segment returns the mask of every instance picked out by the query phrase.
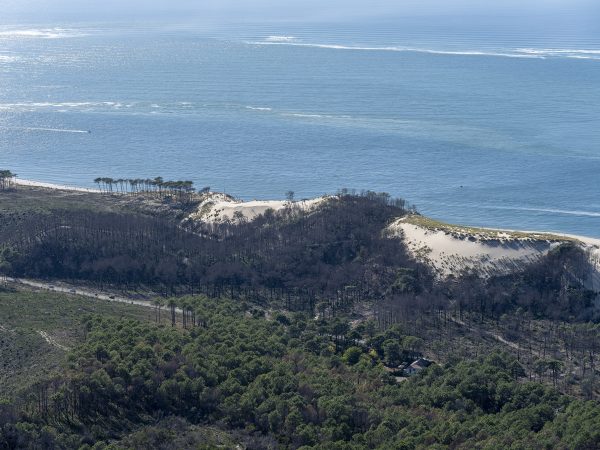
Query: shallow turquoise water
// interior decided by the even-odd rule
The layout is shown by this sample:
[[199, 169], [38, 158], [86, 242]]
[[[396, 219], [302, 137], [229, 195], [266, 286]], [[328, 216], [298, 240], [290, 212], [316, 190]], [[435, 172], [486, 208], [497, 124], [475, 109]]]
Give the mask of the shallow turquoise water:
[[600, 40], [595, 29], [513, 26], [465, 26], [443, 22], [419, 21], [348, 25], [238, 25], [218, 28], [155, 25], [121, 26], [94, 25], [0, 26], [0, 166], [12, 169], [23, 178], [88, 186], [96, 176], [182, 178], [245, 198], [280, 198], [290, 189], [300, 198], [334, 192], [341, 187], [386, 191], [412, 201], [423, 213], [449, 221], [473, 225], [559, 231], [600, 237]]

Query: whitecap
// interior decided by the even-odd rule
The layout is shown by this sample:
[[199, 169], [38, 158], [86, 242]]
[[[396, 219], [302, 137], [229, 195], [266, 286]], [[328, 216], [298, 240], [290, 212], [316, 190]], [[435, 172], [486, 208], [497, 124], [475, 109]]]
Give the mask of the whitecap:
[[268, 107], [262, 107], [246, 106], [245, 108], [250, 110], [261, 111], [272, 111], [272, 108]]
[[332, 118], [332, 116], [329, 116], [317, 114], [296, 113], [286, 113], [281, 115], [288, 117], [309, 118]]
[[85, 34], [79, 31], [60, 28], [38, 28], [34, 29], [6, 29], [0, 30], [0, 39], [56, 39], [78, 37], [85, 36]]
[[265, 41], [270, 42], [291, 42], [296, 40], [296, 37], [292, 36], [276, 35], [272, 35], [265, 38]]
[[115, 102], [24, 102], [20, 103], [0, 103], [0, 110], [16, 110], [20, 111], [24, 110], [26, 111], [47, 110], [47, 109], [54, 110], [74, 110], [78, 109], [87, 110], [94, 107], [106, 108], [107, 107], [115, 107]]
[[516, 51], [523, 54], [532, 55], [548, 58], [566, 58], [583, 59], [600, 60], [600, 50], [594, 49], [572, 49], [550, 48], [518, 48]]
[[9, 63], [16, 62], [19, 58], [14, 56], [2, 55], [0, 55], [0, 63]]
[[589, 56], [575, 55], [570, 55], [566, 57], [572, 59], [592, 60], [600, 60], [600, 56], [598, 57]]

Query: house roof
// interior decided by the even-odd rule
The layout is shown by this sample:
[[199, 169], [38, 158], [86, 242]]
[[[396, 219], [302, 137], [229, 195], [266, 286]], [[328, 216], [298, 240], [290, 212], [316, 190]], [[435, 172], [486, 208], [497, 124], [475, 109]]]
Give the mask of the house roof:
[[423, 369], [429, 367], [432, 363], [432, 362], [423, 358], [420, 358], [416, 360], [408, 367], [415, 369]]

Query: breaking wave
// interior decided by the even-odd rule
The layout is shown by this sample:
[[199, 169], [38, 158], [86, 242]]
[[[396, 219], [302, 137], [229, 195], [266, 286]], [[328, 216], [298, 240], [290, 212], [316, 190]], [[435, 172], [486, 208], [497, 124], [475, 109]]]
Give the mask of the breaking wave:
[[523, 48], [519, 48], [517, 51], [524, 54], [535, 55], [547, 58], [566, 58], [583, 59], [600, 60], [600, 50], [578, 49], [545, 49]]
[[0, 63], [10, 63], [14, 62], [18, 60], [18, 58], [8, 56], [0, 55]]
[[60, 28], [36, 28], [32, 29], [4, 29], [0, 30], [0, 39], [54, 39], [69, 38], [85, 36], [85, 34], [75, 30]]
[[270, 36], [262, 41], [246, 41], [246, 44], [255, 45], [281, 45], [338, 50], [359, 51], [398, 52], [421, 53], [439, 55], [463, 56], [499, 57], [516, 58], [539, 59], [558, 58], [566, 58], [600, 60], [600, 50], [572, 49], [545, 49], [523, 48], [495, 50], [450, 50], [395, 46], [358, 46], [334, 44], [326, 44], [299, 42], [296, 38], [285, 36]]
[[570, 210], [547, 208], [536, 208], [522, 207], [500, 206], [486, 206], [480, 205], [479, 208], [492, 209], [504, 210], [523, 211], [536, 212], [556, 214], [576, 216], [589, 217], [600, 217], [600, 212], [579, 210]]
[[359, 51], [399, 52], [422, 53], [444, 55], [469, 56], [512, 57], [510, 58], [517, 58], [543, 59], [544, 57], [539, 55], [524, 53], [515, 53], [483, 51], [462, 51], [440, 50], [393, 46], [380, 47], [362, 46], [354, 46], [331, 44], [320, 44], [284, 41], [266, 41], [247, 41], [246, 43], [252, 45], [283, 45], [301, 47], [317, 48], [338, 50]]
[[245, 108], [249, 110], [262, 111], [272, 111], [272, 108], [268, 107], [259, 107], [249, 106], [245, 106]]
[[292, 36], [283, 36], [273, 35], [266, 38], [265, 37], [265, 41], [270, 42], [292, 42], [296, 40], [296, 38]]

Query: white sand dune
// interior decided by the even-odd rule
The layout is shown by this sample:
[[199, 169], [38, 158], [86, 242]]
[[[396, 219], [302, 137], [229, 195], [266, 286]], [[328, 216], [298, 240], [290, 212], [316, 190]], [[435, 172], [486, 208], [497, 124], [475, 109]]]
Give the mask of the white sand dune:
[[[411, 223], [403, 218], [394, 222], [388, 229], [391, 236], [402, 236], [410, 253], [416, 258], [430, 265], [441, 278], [458, 274], [464, 270], [474, 270], [485, 276], [493, 272], [508, 273], [523, 267], [544, 255], [553, 248], [561, 244], [560, 237], [564, 237], [564, 242], [575, 240], [587, 254], [594, 272], [590, 278], [590, 288], [600, 291], [600, 240], [581, 236], [552, 234], [553, 239], [547, 239], [550, 235], [539, 233], [517, 232], [513, 230], [489, 230], [489, 234], [470, 232], [466, 227], [464, 233], [454, 233], [441, 229], [430, 228]], [[525, 237], [526, 233], [535, 237]]]
[[591, 276], [589, 288], [597, 292], [600, 292], [600, 239], [595, 239], [583, 237], [578, 238], [582, 241], [587, 252], [590, 264], [594, 270]]
[[325, 201], [328, 197], [322, 197], [314, 199], [297, 201], [292, 202], [281, 200], [270, 200], [261, 201], [257, 200], [244, 202], [235, 200], [228, 196], [221, 194], [211, 194], [207, 199], [200, 204], [196, 212], [190, 215], [190, 219], [210, 223], [214, 223], [235, 220], [237, 216], [242, 217], [247, 220], [252, 220], [270, 210], [277, 212], [289, 207], [294, 208], [299, 208], [303, 210], [309, 210], [314, 208]]

